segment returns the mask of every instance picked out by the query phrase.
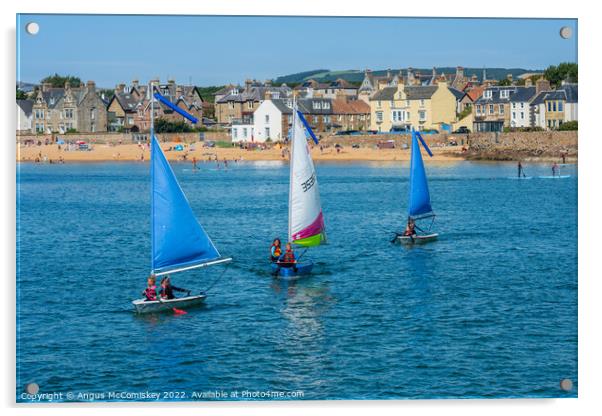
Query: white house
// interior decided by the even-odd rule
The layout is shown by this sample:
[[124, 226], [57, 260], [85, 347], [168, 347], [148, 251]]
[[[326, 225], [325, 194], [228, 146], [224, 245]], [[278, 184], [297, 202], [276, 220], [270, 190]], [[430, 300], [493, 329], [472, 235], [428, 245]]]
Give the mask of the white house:
[[272, 141], [277, 141], [286, 140], [288, 133], [287, 128], [289, 124], [289, 120], [292, 116], [292, 104], [291, 100], [283, 99], [265, 99], [254, 112], [254, 127], [255, 141], [260, 142], [264, 142], [269, 139]]
[[246, 122], [237, 123], [233, 122], [231, 129], [231, 138], [232, 142], [247, 142], [254, 141], [254, 127], [252, 123]]
[[530, 104], [536, 94], [536, 87], [517, 87], [514, 93], [511, 93], [509, 103], [510, 109], [510, 127], [531, 127], [531, 106]]
[[33, 115], [33, 100], [16, 100], [17, 120], [17, 132], [31, 132]]

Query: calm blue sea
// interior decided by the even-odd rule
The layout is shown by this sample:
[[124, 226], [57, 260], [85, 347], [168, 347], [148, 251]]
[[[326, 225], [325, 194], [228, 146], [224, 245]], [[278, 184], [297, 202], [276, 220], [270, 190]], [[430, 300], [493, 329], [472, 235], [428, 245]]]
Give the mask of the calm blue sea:
[[[18, 165], [17, 329], [17, 401], [29, 401], [22, 394], [27, 383], [38, 383], [41, 393], [63, 393], [61, 400], [155, 400], [143, 394], [159, 393], [159, 400], [200, 400], [226, 394], [228, 399], [349, 399], [577, 397], [577, 168], [573, 165], [560, 167], [568, 179], [539, 179], [538, 175], [552, 175], [549, 165], [524, 164], [529, 180], [513, 180], [516, 164], [463, 162], [438, 164], [426, 161], [439, 241], [420, 247], [407, 248], [390, 244], [391, 231], [402, 228], [407, 205], [408, 163], [317, 164], [317, 171], [329, 243], [305, 254], [317, 263], [312, 277], [289, 284], [271, 278], [267, 261], [269, 244], [275, 236], [286, 238], [289, 166], [278, 162], [232, 163], [227, 171], [205, 162], [197, 173], [184, 163], [172, 165], [193, 209], [222, 254], [236, 259], [210, 291], [207, 304], [184, 315], [136, 316], [129, 303], [144, 289], [150, 262], [148, 164], [114, 164]], [[225, 268], [217, 267], [175, 275], [173, 284], [196, 290], [207, 289]], [[565, 377], [574, 381], [573, 389], [567, 393], [558, 386]]]

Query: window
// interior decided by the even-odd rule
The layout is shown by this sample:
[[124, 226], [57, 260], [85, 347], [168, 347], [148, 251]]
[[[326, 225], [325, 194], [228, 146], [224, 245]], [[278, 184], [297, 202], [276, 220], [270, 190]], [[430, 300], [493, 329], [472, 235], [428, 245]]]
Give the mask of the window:
[[563, 111], [563, 103], [562, 101], [558, 101], [558, 111], [561, 112]]
[[516, 103], [512, 103], [512, 109], [516, 109]]
[[381, 101], [379, 101], [381, 100], [377, 101], [377, 106], [380, 107], [381, 107]]
[[557, 110], [557, 102], [555, 101], [551, 104], [553, 104], [553, 111], [556, 112]]
[[512, 119], [515, 119], [516, 117], [516, 113], [514, 112], [512, 112]]
[[490, 90], [486, 90], [483, 95], [485, 97], [483, 98], [490, 99], [492, 96], [492, 91]]
[[505, 99], [507, 99], [509, 96], [509, 92], [511, 91], [507, 90], [501, 90], [500, 93], [500, 98]]
[[234, 109], [235, 108], [235, 104], [234, 101], [230, 101], [229, 103], [229, 107], [230, 109]]
[[238, 135], [238, 130], [237, 128], [233, 128], [232, 130], [233, 138], [236, 139]]
[[427, 120], [426, 119], [426, 111], [421, 110], [421, 111], [418, 112], [420, 122], [421, 121]]
[[265, 129], [265, 135], [266, 139], [269, 138], [270, 138], [270, 129], [271, 128], [267, 127]]
[[377, 122], [382, 122], [383, 120], [383, 113], [382, 111], [378, 111], [375, 113]]
[[36, 132], [43, 132], [44, 130], [44, 124], [42, 123], [36, 123]]
[[489, 114], [493, 114], [494, 112], [494, 106], [495, 105], [491, 104], [489, 106]]
[[547, 111], [549, 112], [553, 111], [550, 109], [552, 108], [551, 106], [551, 102], [548, 101], [547, 104]]
[[424, 107], [425, 101], [426, 100], [422, 99], [420, 101], [420, 106], [423, 107]]
[[524, 103], [521, 102], [520, 104], [520, 108], [523, 109], [524, 107]]
[[269, 123], [270, 122], [269, 115], [270, 114], [266, 114], [265, 117], [265, 123]]
[[134, 123], [133, 117], [129, 116], [127, 119], [128, 126], [129, 125], [133, 125]]
[[525, 113], [524, 112], [520, 112], [520, 117], [523, 121], [524, 119], [524, 115]]
[[243, 128], [242, 130], [242, 134], [243, 138], [247, 138], [247, 134], [248, 132], [247, 128]]
[[95, 124], [93, 121], [91, 124], [91, 132], [96, 132]]
[[501, 104], [499, 106], [499, 112], [502, 116], [504, 113], [504, 106], [505, 105]]
[[248, 101], [247, 104], [248, 109], [253, 109], [253, 101]]
[[73, 109], [66, 109], [64, 110], [65, 118], [68, 119], [72, 119], [73, 117]]
[[91, 108], [90, 111], [90, 118], [91, 120], [95, 120], [95, 114], [96, 112], [95, 108]]

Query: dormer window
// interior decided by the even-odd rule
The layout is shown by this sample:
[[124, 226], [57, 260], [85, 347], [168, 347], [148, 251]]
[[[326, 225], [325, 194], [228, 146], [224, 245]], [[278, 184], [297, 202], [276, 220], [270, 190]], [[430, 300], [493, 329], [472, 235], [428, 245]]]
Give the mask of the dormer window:
[[315, 109], [319, 109], [321, 108], [320, 103], [321, 102], [315, 101], [313, 103], [313, 108]]
[[486, 90], [484, 93], [484, 98], [488, 99], [492, 98], [492, 91], [490, 90]]
[[324, 102], [323, 104], [323, 108], [325, 109], [329, 109], [330, 108], [330, 104], [328, 102]]
[[500, 93], [500, 97], [501, 99], [505, 99], [509, 97], [510, 94], [508, 93], [511, 91], [507, 90], [501, 90]]

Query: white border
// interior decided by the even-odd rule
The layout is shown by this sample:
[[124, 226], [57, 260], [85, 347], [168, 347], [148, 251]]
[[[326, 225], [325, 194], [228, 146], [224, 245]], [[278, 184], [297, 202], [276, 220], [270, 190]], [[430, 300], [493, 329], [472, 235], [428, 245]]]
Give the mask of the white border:
[[[2, 158], [1, 169], [4, 194], [0, 227], [3, 231], [0, 263], [4, 265], [2, 323], [4, 336], [2, 344], [3, 372], [1, 377], [3, 406], [10, 407], [5, 414], [31, 414], [36, 407], [45, 414], [98, 415], [108, 410], [140, 413], [165, 416], [169, 408], [177, 407], [177, 415], [224, 414], [283, 415], [329, 414], [335, 411], [362, 416], [373, 409], [382, 414], [417, 413], [424, 414], [469, 415], [521, 413], [554, 415], [587, 414], [600, 407], [600, 354], [602, 350], [599, 320], [602, 315], [600, 295], [600, 269], [596, 260], [598, 239], [594, 237], [600, 234], [600, 177], [601, 133], [596, 131], [600, 121], [602, 107], [598, 104], [602, 82], [602, 68], [599, 50], [602, 43], [600, 14], [594, 2], [588, 4], [553, 0], [541, 3], [512, 0], [501, 2], [484, 2], [479, 0], [410, 2], [375, 0], [353, 3], [344, 0], [288, 2], [273, 0], [234, 0], [205, 3], [182, 0], [131, 2], [120, 0], [104, 0], [100, 2], [83, 2], [29, 0], [25, 2], [2, 2], [0, 17], [3, 31], [2, 78], [5, 93], [0, 103], [0, 119], [3, 132], [1, 139]], [[15, 118], [13, 87], [15, 80], [15, 17], [15, 13], [55, 13], [206, 14], [320, 15], [377, 16], [399, 15], [490, 17], [538, 17], [579, 18], [580, 110], [579, 209], [579, 399], [545, 400], [454, 400], [369, 402], [363, 401], [271, 403], [210, 403], [139, 405], [141, 404], [25, 406], [14, 406], [15, 318], [14, 254], [15, 250], [15, 147], [14, 142]], [[562, 237], [550, 235], [551, 239], [563, 244]]]

